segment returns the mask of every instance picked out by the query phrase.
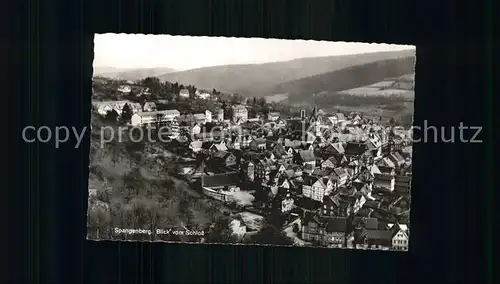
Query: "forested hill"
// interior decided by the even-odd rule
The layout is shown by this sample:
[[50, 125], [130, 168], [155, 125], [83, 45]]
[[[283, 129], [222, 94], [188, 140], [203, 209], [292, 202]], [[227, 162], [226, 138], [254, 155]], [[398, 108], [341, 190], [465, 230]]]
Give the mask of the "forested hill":
[[292, 97], [296, 99], [300, 98], [307, 99], [314, 94], [324, 92], [328, 93], [332, 92], [336, 92], [368, 85], [382, 81], [387, 78], [397, 77], [414, 72], [415, 57], [408, 57], [399, 59], [382, 60], [366, 64], [354, 66], [335, 71], [283, 83], [275, 86], [270, 93], [287, 93]]
[[282, 62], [275, 62], [260, 64], [232, 65], [208, 67], [170, 73], [159, 76], [159, 79], [163, 81], [178, 82], [185, 85], [194, 85], [199, 88], [210, 89], [215, 89], [230, 93], [238, 93], [245, 96], [262, 96], [269, 95], [268, 91], [278, 84], [303, 78], [343, 69], [348, 67], [389, 59], [393, 59], [409, 57], [415, 56], [415, 50], [404, 50], [402, 51], [380, 52], [350, 55], [304, 58]]

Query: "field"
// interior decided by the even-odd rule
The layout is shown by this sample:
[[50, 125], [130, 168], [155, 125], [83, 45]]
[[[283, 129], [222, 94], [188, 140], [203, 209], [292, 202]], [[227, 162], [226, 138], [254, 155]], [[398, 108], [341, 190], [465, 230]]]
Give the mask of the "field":
[[414, 96], [414, 92], [412, 91], [396, 89], [382, 89], [374, 87], [360, 87], [339, 92], [339, 94], [343, 94], [357, 96], [386, 96], [384, 97], [399, 96], [409, 98], [413, 98]]
[[368, 86], [366, 87], [379, 88], [386, 88], [392, 85], [395, 81], [382, 81]]

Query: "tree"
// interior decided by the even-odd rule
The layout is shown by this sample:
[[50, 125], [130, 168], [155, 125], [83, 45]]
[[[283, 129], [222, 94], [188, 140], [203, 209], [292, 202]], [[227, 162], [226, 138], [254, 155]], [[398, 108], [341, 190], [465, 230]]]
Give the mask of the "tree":
[[395, 124], [395, 120], [392, 116], [389, 121], [389, 123], [391, 126]]
[[119, 114], [114, 110], [110, 110], [112, 111], [108, 111], [105, 116], [105, 120], [108, 121], [112, 122], [116, 122], [118, 117], [119, 117]]
[[260, 97], [262, 98], [259, 98], [258, 102], [261, 107], [265, 107], [267, 103], [265, 98], [264, 97]]
[[143, 80], [142, 85], [150, 89], [152, 94], [157, 94], [160, 92], [161, 88], [161, 84], [160, 80], [156, 77], [148, 77]]
[[299, 227], [297, 223], [294, 223], [293, 228], [294, 229], [292, 229], [294, 233], [298, 233], [300, 231]]
[[110, 212], [103, 207], [96, 204], [89, 208], [88, 221], [88, 227], [90, 235], [98, 239], [102, 239], [106, 233], [109, 233], [111, 217]]
[[285, 245], [292, 245], [294, 241], [287, 237], [284, 232], [279, 231], [273, 227], [266, 223], [263, 228], [257, 233], [251, 237], [249, 241], [250, 243], [259, 244]]
[[196, 93], [197, 89], [196, 87], [192, 85], [188, 85], [187, 88], [188, 89], [190, 98], [194, 98]]
[[124, 122], [129, 122], [133, 113], [131, 108], [130, 107], [128, 103], [127, 103], [123, 106], [122, 111], [121, 120]]
[[153, 238], [157, 235], [155, 233], [159, 223], [162, 218], [162, 215], [161, 204], [158, 202], [157, 197], [153, 196], [149, 198], [145, 204], [146, 210], [147, 219], [150, 227], [150, 229], [152, 232], [152, 236]]
[[105, 203], [109, 203], [110, 201], [110, 192], [109, 194], [108, 190], [102, 190], [98, 191], [96, 198], [98, 200]]
[[172, 92], [172, 84], [170, 82], [166, 81], [162, 83], [161, 84], [159, 95], [162, 97], [168, 97]]
[[241, 103], [243, 99], [239, 94], [236, 93], [232, 95], [230, 100], [232, 104], [237, 104]]

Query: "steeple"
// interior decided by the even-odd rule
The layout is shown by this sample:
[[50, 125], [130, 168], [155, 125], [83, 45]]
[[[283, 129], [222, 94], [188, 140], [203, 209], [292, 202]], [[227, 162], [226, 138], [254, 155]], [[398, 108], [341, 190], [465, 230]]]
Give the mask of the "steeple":
[[317, 107], [315, 103], [312, 114], [313, 119], [314, 118], [316, 118], [317, 114], [318, 110], [317, 112]]

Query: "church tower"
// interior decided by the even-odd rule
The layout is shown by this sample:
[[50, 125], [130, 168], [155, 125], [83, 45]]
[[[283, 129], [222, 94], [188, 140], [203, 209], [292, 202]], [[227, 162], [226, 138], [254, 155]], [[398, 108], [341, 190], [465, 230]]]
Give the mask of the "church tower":
[[309, 119], [309, 126], [315, 136], [317, 137], [321, 136], [321, 121], [319, 117], [318, 110], [316, 105], [315, 104], [310, 118]]
[[318, 113], [317, 108], [317, 107], [318, 106], [314, 105], [312, 113], [312, 117], [315, 118], [316, 118]]

